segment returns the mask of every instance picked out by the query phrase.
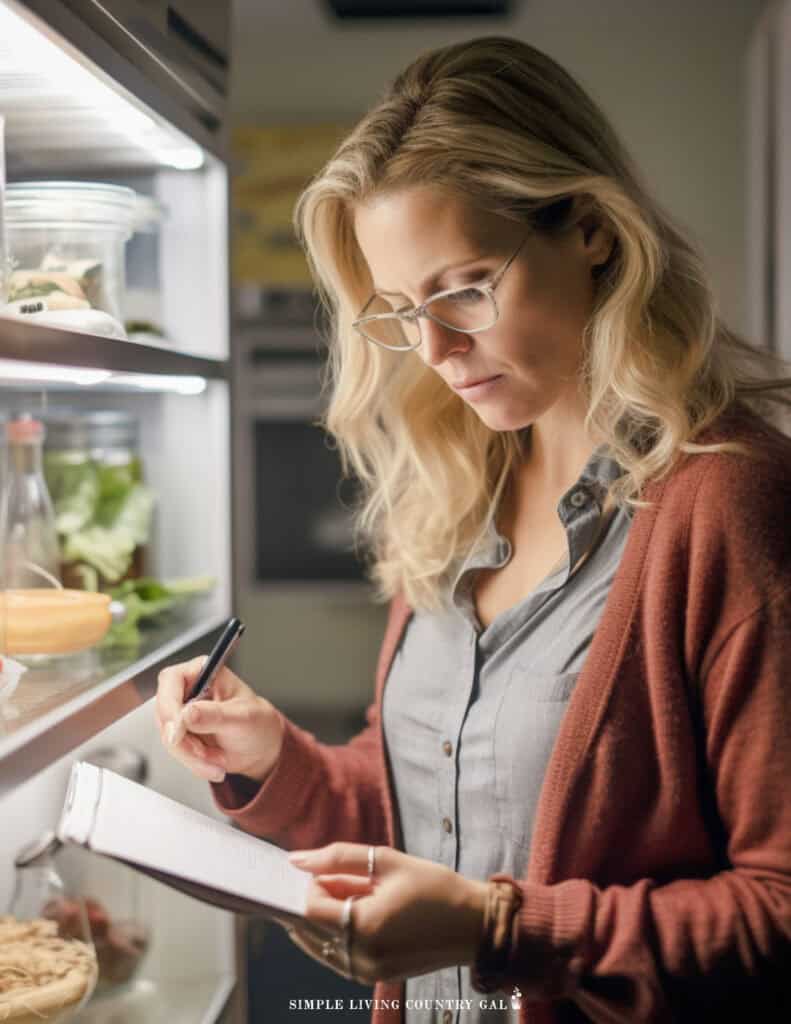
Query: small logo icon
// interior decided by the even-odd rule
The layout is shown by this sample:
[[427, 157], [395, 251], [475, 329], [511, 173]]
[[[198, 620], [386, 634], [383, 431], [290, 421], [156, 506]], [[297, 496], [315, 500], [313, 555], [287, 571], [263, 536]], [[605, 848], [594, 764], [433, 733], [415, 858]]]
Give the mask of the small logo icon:
[[521, 991], [518, 986], [514, 987], [511, 998], [511, 1006], [513, 1010], [517, 1010], [521, 1009], [522, 999], [522, 995]]

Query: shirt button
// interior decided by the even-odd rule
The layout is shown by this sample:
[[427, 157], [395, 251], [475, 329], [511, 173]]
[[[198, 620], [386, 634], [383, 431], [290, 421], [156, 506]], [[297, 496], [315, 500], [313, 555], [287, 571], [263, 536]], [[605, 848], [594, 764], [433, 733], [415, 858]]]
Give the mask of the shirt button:
[[570, 497], [570, 502], [573, 507], [579, 508], [586, 504], [588, 500], [587, 494], [581, 490], [576, 490]]
[[447, 1009], [443, 1011], [442, 1018], [442, 1024], [451, 1024], [453, 1018], [453, 1014], [451, 1010]]
[[452, 747], [452, 742], [445, 740], [442, 745], [442, 749], [446, 756], [450, 757], [452, 753], [453, 748]]
[[450, 834], [453, 828], [451, 820], [447, 817], [442, 818], [442, 826], [445, 832]]

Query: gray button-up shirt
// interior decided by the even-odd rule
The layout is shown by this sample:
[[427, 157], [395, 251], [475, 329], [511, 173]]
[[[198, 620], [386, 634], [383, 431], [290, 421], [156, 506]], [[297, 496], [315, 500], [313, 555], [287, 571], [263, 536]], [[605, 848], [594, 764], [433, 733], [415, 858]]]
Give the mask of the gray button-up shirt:
[[[502, 612], [484, 630], [476, 618], [472, 589], [476, 569], [503, 567], [511, 558], [511, 545], [491, 524], [476, 549], [449, 575], [450, 601], [446, 612], [414, 614], [392, 665], [383, 698], [383, 723], [406, 852], [447, 865], [467, 877], [482, 880], [501, 870], [520, 878], [525, 876], [534, 818], [544, 774], [565, 707], [588, 650], [623, 549], [631, 519], [630, 510], [617, 509], [601, 531], [601, 505], [608, 483], [623, 472], [619, 464], [603, 454], [603, 447], [595, 450], [577, 481], [562, 497], [556, 510], [568, 537], [568, 552], [562, 563], [516, 605]], [[517, 992], [483, 996], [472, 988], [467, 966], [454, 966], [406, 980], [406, 1024], [431, 1021], [493, 1024], [516, 1020]], [[595, 540], [595, 547], [582, 565], [577, 564]]]

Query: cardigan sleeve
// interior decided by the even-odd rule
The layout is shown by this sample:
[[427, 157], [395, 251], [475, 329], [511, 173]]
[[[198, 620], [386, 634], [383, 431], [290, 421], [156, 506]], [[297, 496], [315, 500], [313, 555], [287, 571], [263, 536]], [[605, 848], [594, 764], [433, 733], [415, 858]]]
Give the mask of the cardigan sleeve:
[[327, 745], [318, 741], [313, 734], [300, 728], [278, 711], [284, 726], [283, 743], [279, 758], [262, 785], [240, 776], [229, 776], [224, 782], [211, 785], [217, 807], [244, 830], [266, 838], [287, 848], [315, 848], [333, 841], [342, 841], [386, 844], [386, 817], [384, 805], [384, 781], [380, 778], [381, 750], [378, 709], [375, 703], [367, 708], [365, 728], [344, 745]]
[[410, 613], [403, 596], [398, 594], [391, 603], [376, 671], [377, 699], [367, 708], [365, 728], [344, 745], [329, 745], [319, 742], [314, 735], [299, 727], [276, 709], [283, 726], [283, 744], [277, 761], [262, 784], [238, 775], [229, 775], [223, 783], [211, 785], [217, 807], [244, 830], [266, 838], [287, 848], [315, 848], [337, 840], [389, 846], [388, 820], [390, 812], [386, 760], [383, 748], [380, 701], [386, 675], [394, 652], [400, 641]]
[[791, 1019], [791, 669], [791, 588], [787, 585], [775, 597], [734, 625], [712, 656], [702, 687], [706, 762], [727, 839], [728, 868], [706, 878], [687, 878], [660, 885], [647, 877], [632, 884], [600, 887], [580, 878], [549, 885], [522, 883], [523, 905], [514, 923], [512, 951], [504, 988], [517, 984], [529, 999], [541, 1001], [571, 999], [590, 1020], [604, 1024], [664, 1021], [738, 1020], [777, 1021]]

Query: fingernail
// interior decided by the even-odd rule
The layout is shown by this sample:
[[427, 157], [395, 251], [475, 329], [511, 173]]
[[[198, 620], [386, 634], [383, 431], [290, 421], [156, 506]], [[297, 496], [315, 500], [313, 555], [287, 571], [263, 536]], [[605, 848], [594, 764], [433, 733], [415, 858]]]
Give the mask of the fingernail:
[[308, 854], [301, 851], [293, 851], [288, 854], [288, 858], [292, 863], [299, 864], [306, 863], [309, 859]]
[[165, 728], [165, 738], [168, 745], [172, 745], [175, 735], [175, 724], [172, 722], [168, 722]]
[[226, 773], [222, 770], [218, 770], [209, 776], [209, 781], [213, 783], [219, 783], [224, 781]]

